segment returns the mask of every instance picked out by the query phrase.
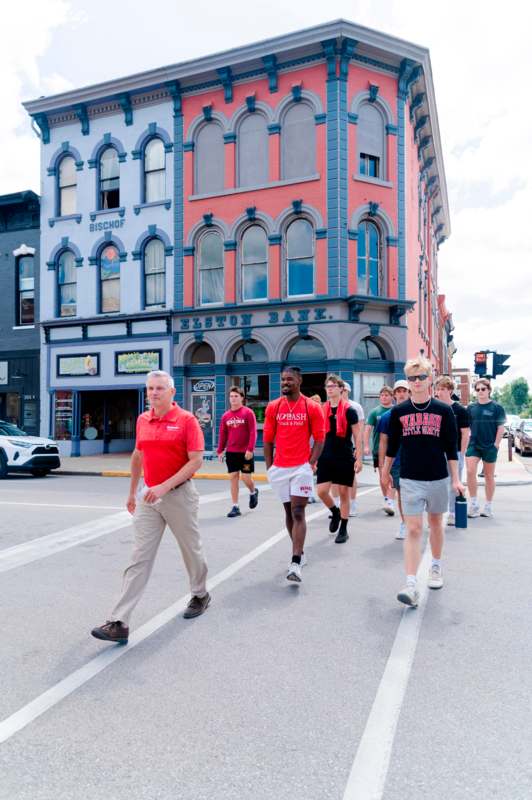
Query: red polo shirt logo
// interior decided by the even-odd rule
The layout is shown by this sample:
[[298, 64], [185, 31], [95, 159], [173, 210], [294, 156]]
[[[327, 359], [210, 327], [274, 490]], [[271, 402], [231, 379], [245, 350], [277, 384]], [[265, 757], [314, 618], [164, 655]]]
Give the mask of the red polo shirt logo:
[[153, 409], [140, 415], [137, 420], [136, 435], [136, 449], [142, 452], [145, 484], [150, 487], [160, 484], [178, 472], [189, 460], [189, 452], [204, 451], [204, 437], [197, 419], [190, 412], [186, 411], [173, 402], [169, 412], [162, 417], [157, 417], [154, 413]]

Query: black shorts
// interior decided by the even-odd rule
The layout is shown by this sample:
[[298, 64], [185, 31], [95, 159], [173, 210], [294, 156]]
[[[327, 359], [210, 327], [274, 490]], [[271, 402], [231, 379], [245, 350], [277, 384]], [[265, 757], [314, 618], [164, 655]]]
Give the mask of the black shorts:
[[379, 466], [379, 455], [377, 454], [373, 454], [373, 464], [374, 468], [378, 468]]
[[239, 472], [250, 474], [254, 472], [254, 460], [253, 456], [250, 460], [245, 460], [245, 453], [241, 452], [232, 452], [226, 451], [226, 461], [228, 473]]
[[331, 482], [339, 485], [351, 487], [353, 485], [355, 474], [355, 461], [353, 456], [348, 457], [320, 457], [317, 466], [317, 484]]

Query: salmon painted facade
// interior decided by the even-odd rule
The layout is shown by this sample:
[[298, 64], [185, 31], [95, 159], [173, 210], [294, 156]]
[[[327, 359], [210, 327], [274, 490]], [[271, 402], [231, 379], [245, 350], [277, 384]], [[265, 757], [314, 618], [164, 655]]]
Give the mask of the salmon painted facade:
[[342, 20], [189, 62], [26, 103], [42, 141], [41, 292], [43, 432], [61, 440], [64, 453], [108, 452], [132, 446], [134, 417], [144, 406], [143, 382], [148, 369], [161, 367], [174, 375], [178, 401], [198, 415], [211, 449], [231, 384], [243, 385], [261, 430], [266, 402], [277, 395], [282, 365], [297, 364], [303, 369], [305, 394], [322, 393], [327, 372], [336, 372], [353, 384], [353, 396], [367, 408], [375, 404], [380, 386], [402, 375], [404, 360], [421, 352], [433, 361], [436, 372], [450, 372], [451, 317], [439, 297], [438, 249], [450, 232], [445, 178], [428, 50]]

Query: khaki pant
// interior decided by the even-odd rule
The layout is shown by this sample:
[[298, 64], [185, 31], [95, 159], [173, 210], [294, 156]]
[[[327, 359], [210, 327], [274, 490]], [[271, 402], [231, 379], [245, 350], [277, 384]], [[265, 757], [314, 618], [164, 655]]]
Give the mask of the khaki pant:
[[131, 614], [141, 597], [150, 576], [154, 562], [166, 526], [167, 524], [177, 540], [189, 577], [192, 595], [203, 597], [206, 593], [207, 566], [203, 553], [198, 524], [199, 494], [192, 481], [188, 481], [166, 494], [158, 504], [154, 506], [137, 500], [137, 504], [133, 520], [135, 535], [135, 543], [131, 561], [124, 573], [121, 597], [111, 613], [110, 619], [114, 621], [119, 620], [128, 625]]

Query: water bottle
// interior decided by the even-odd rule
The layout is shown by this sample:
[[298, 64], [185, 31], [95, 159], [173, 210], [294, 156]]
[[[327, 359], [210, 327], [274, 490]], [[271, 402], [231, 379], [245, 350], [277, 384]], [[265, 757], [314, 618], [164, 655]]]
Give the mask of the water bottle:
[[467, 501], [464, 495], [461, 493], [456, 497], [455, 504], [455, 528], [467, 528]]

